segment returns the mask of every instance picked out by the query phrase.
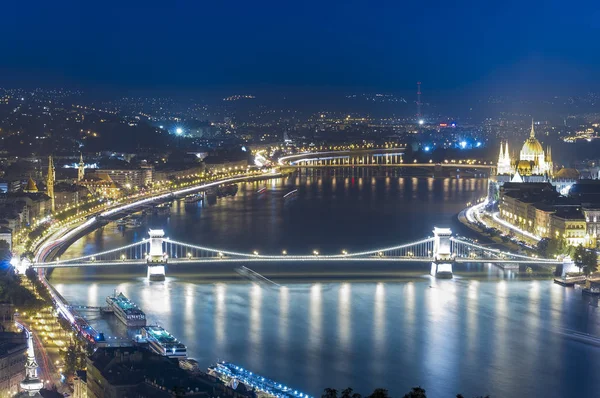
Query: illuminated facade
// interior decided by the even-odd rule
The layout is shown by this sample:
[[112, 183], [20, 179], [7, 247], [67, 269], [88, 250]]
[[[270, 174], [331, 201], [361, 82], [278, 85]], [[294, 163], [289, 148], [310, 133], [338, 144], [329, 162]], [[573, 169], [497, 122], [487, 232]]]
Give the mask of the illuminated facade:
[[55, 170], [52, 156], [49, 156], [48, 172], [47, 177], [47, 194], [50, 198], [51, 202], [51, 212], [55, 212], [55, 203], [54, 188], [54, 184], [56, 179], [55, 174]]
[[510, 156], [507, 142], [504, 147], [501, 143], [497, 169], [498, 175], [508, 175], [518, 173], [522, 176], [530, 176], [534, 175], [552, 177], [554, 168], [551, 155], [551, 150], [549, 147], [545, 151], [535, 135], [533, 120], [529, 137], [524, 143], [519, 155], [519, 159], [513, 162]]
[[513, 174], [513, 168], [511, 164], [510, 156], [509, 151], [508, 142], [506, 142], [504, 147], [501, 143], [499, 157], [497, 167], [497, 174]]

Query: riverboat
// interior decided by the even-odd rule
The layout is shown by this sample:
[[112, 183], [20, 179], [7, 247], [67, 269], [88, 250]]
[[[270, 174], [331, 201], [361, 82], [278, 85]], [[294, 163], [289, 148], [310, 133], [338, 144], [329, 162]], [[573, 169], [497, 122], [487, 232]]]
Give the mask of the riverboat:
[[217, 188], [217, 196], [219, 197], [234, 196], [238, 191], [238, 185], [236, 184], [227, 184], [229, 185], [224, 185]]
[[184, 203], [187, 205], [191, 204], [195, 204], [200, 201], [202, 201], [204, 197], [202, 193], [198, 193], [190, 196], [188, 196], [184, 199]]
[[130, 327], [139, 327], [146, 326], [146, 314], [140, 309], [124, 295], [121, 293], [116, 294], [116, 291], [115, 294], [106, 298], [106, 301], [110, 309], [112, 309], [117, 318], [127, 326]]
[[208, 368], [208, 373], [218, 378], [232, 388], [236, 390], [240, 383], [244, 384], [248, 389], [253, 389], [273, 397], [284, 398], [314, 398], [307, 394], [270, 379], [263, 377], [232, 363], [222, 361]]
[[178, 358], [182, 359], [187, 357], [187, 349], [185, 345], [180, 342], [173, 336], [163, 328], [157, 325], [147, 326], [141, 328], [141, 335], [142, 341], [147, 341], [151, 350], [157, 354], [171, 358]]

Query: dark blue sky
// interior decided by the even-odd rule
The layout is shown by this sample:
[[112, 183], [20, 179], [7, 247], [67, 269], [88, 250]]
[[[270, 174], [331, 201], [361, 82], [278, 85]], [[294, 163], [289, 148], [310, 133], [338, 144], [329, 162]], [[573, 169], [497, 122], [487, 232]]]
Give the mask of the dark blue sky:
[[598, 88], [600, 67], [600, 6], [597, 2], [557, 1], [376, 1], [223, 1], [215, 0], [165, 1], [108, 0], [49, 1], [32, 0], [3, 2], [0, 25], [0, 84], [14, 86], [26, 84], [52, 86], [63, 84], [123, 89], [170, 90], [212, 90], [222, 88], [267, 89], [280, 87], [353, 90], [414, 91], [415, 82], [420, 79], [429, 91], [449, 92], [478, 89], [491, 92], [541, 90], [558, 91]]

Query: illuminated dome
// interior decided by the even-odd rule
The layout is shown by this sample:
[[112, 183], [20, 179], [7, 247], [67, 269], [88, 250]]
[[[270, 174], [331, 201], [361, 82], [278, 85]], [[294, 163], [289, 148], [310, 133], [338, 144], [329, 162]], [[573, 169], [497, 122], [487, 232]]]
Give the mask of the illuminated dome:
[[554, 166], [552, 161], [551, 150], [549, 146], [545, 152], [540, 142], [535, 138], [534, 124], [532, 119], [532, 123], [530, 135], [524, 143], [518, 158], [514, 162], [509, 152], [508, 142], [504, 148], [501, 143], [497, 166], [497, 174], [502, 175], [513, 174], [515, 171], [522, 176], [529, 176], [533, 175], [544, 176], [552, 176]]
[[544, 155], [544, 151], [540, 142], [534, 137], [529, 137], [525, 142], [522, 148], [521, 153], [524, 155], [529, 156], [536, 157], [540, 155]]
[[532, 124], [530, 136], [523, 145], [520, 155], [520, 160], [535, 161], [541, 156], [542, 158], [545, 156], [543, 148], [541, 144], [535, 137], [534, 125]]

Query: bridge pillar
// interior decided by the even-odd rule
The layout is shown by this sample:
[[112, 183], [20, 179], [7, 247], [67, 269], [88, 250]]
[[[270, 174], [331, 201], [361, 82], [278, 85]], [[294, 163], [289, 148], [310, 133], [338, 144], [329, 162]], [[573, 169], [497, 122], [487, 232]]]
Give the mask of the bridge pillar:
[[161, 281], [165, 280], [165, 264], [167, 263], [168, 257], [163, 251], [164, 230], [155, 230], [149, 229], [150, 244], [150, 248], [149, 252], [146, 256], [147, 266], [147, 276], [150, 281]]
[[433, 261], [431, 265], [431, 275], [440, 278], [452, 278], [453, 274], [453, 267], [454, 257], [452, 251], [451, 239], [452, 233], [451, 228], [442, 228], [434, 227], [433, 233], [434, 233]]
[[562, 277], [566, 277], [567, 273], [575, 273], [580, 271], [580, 270], [572, 259], [568, 256], [566, 256], [563, 260], [562, 267], [562, 271], [561, 275]]

